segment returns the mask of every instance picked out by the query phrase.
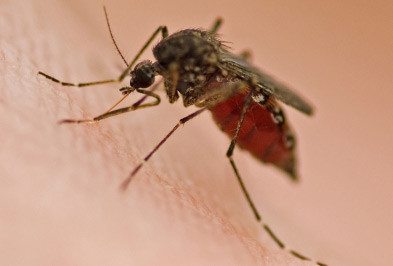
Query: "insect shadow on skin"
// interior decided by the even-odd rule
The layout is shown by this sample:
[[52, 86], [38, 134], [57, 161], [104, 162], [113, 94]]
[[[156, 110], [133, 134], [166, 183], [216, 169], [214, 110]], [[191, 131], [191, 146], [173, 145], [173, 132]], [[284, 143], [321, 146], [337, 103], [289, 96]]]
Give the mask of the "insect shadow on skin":
[[[174, 103], [181, 96], [185, 107], [193, 105], [201, 108], [181, 119], [172, 129], [144, 158], [121, 184], [120, 189], [125, 191], [133, 178], [143, 166], [151, 157], [179, 127], [208, 109], [218, 126], [232, 139], [226, 154], [243, 193], [257, 221], [261, 223], [262, 227], [281, 249], [285, 249], [294, 256], [304, 261], [313, 261], [309, 258], [294, 250], [288, 248], [262, 219], [246, 188], [233, 158], [233, 153], [236, 146], [246, 150], [263, 163], [270, 163], [282, 170], [294, 181], [298, 181], [295, 152], [295, 137], [291, 130], [284, 113], [278, 103], [280, 101], [308, 115], [313, 114], [313, 109], [310, 104], [289, 88], [250, 64], [247, 59], [248, 53], [237, 55], [230, 52], [228, 47], [218, 37], [217, 32], [222, 23], [222, 19], [218, 18], [213, 25], [210, 30], [194, 29], [185, 29], [169, 35], [166, 26], [161, 26], [156, 29], [129, 64], [122, 54], [113, 36], [105, 6], [104, 11], [109, 32], [116, 49], [127, 67], [118, 78], [90, 82], [78, 83], [64, 82], [39, 70], [38, 74], [64, 86], [71, 86], [82, 87], [121, 82], [130, 74], [130, 85], [120, 88], [123, 97], [104, 113], [92, 119], [75, 120], [71, 119], [60, 120], [60, 123], [93, 123], [120, 114], [144, 108], [152, 107], [160, 104], [161, 98], [154, 92], [163, 82], [166, 94], [170, 103]], [[153, 48], [154, 62], [147, 60], [137, 63], [144, 51], [148, 48], [159, 34], [162, 38]], [[131, 106], [114, 109], [134, 91], [145, 95]], [[155, 76], [162, 76], [161, 80], [155, 84]], [[153, 98], [151, 102], [145, 103], [146, 98]], [[317, 265], [327, 265], [318, 261], [314, 261]]]

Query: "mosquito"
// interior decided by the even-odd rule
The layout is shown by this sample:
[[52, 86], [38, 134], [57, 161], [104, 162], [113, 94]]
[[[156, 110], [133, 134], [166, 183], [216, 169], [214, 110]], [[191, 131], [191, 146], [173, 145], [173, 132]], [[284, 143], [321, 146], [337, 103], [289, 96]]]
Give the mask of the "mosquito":
[[[179, 127], [207, 110], [211, 112], [213, 119], [221, 130], [227, 134], [231, 140], [226, 155], [248, 204], [255, 218], [277, 245], [299, 259], [313, 262], [321, 266], [327, 264], [313, 260], [286, 246], [262, 219], [242, 179], [233, 157], [234, 150], [236, 146], [249, 152], [258, 160], [264, 163], [271, 164], [283, 171], [294, 181], [298, 180], [295, 151], [296, 145], [295, 137], [278, 102], [286, 104], [307, 115], [313, 115], [313, 107], [292, 89], [250, 63], [248, 53], [237, 55], [231, 52], [229, 47], [219, 37], [217, 33], [222, 23], [222, 18], [217, 18], [210, 30], [196, 29], [184, 29], [170, 35], [166, 26], [159, 26], [145, 43], [130, 63], [126, 61], [115, 41], [110, 25], [106, 8], [104, 7], [106, 21], [112, 41], [127, 67], [117, 78], [90, 82], [76, 83], [64, 82], [39, 70], [38, 74], [64, 86], [82, 87], [122, 82], [126, 77], [130, 77], [129, 85], [119, 89], [124, 96], [104, 113], [91, 119], [76, 120], [72, 119], [61, 120], [60, 123], [93, 123], [119, 114], [160, 105], [161, 97], [154, 92], [163, 81], [166, 95], [170, 103], [174, 103], [181, 97], [185, 107], [193, 105], [200, 109], [182, 118], [169, 132], [143, 159], [120, 185], [120, 190], [125, 191], [133, 178], [144, 165]], [[140, 100], [127, 107], [115, 109], [133, 91], [144, 95]], [[139, 61], [143, 53], [160, 34], [162, 39], [152, 48], [155, 61], [145, 60]], [[154, 85], [156, 76], [161, 76], [161, 80]], [[153, 101], [144, 103], [150, 97]]]

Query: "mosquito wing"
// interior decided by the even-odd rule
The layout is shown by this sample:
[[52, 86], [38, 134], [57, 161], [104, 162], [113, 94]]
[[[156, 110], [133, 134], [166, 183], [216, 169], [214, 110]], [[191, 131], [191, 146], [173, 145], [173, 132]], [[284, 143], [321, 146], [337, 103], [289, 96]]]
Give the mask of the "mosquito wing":
[[258, 69], [243, 59], [229, 52], [224, 52], [220, 54], [220, 59], [221, 67], [232, 75], [236, 76], [245, 81], [255, 80], [257, 86], [269, 95], [272, 95], [279, 100], [284, 103], [310, 116], [313, 112], [313, 107], [305, 100], [296, 93], [292, 89], [280, 82], [276, 80], [271, 76]]

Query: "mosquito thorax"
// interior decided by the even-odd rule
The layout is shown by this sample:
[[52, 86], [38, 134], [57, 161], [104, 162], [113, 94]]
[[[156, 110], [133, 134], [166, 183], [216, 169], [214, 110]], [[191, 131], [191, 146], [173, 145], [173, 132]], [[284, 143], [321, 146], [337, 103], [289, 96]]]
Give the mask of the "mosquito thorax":
[[152, 62], [148, 60], [146, 60], [137, 64], [130, 74], [131, 77], [130, 82], [130, 86], [134, 88], [145, 88], [149, 87], [154, 83], [156, 74], [155, 68]]
[[[159, 74], [164, 77], [166, 86], [176, 86], [176, 91], [183, 95], [184, 106], [193, 105], [204, 93], [203, 91], [211, 77], [215, 75], [218, 71], [218, 55], [221, 44], [218, 40], [215, 35], [207, 31], [195, 29], [186, 29], [173, 34], [160, 41], [153, 49], [153, 53], [157, 61]], [[177, 99], [177, 96], [169, 99], [171, 102]], [[177, 80], [173, 80], [175, 76]]]
[[209, 58], [212, 53], [216, 53], [221, 44], [214, 36], [214, 35], [206, 31], [194, 29], [186, 29], [173, 34], [162, 40], [153, 48], [153, 54], [160, 64], [165, 67], [175, 61], [188, 60], [186, 59], [192, 58], [199, 64], [203, 64], [216, 63], [211, 61], [211, 58]]

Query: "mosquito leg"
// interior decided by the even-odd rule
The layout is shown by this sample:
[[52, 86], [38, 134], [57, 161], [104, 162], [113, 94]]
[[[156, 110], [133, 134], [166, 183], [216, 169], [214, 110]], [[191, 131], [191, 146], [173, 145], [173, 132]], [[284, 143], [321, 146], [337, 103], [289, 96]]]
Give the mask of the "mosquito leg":
[[54, 77], [43, 72], [39, 71], [38, 74], [43, 76], [48, 79], [52, 81], [60, 84], [64, 86], [84, 87], [117, 82], [121, 82], [125, 78], [142, 54], [152, 42], [160, 32], [162, 36], [162, 38], [164, 38], [168, 36], [168, 31], [166, 26], [159, 26], [145, 43], [128, 66], [121, 74], [117, 79], [110, 79], [90, 82], [76, 83], [67, 82], [61, 81], [58, 79]]
[[238, 55], [242, 58], [247, 61], [250, 61], [252, 58], [252, 54], [250, 50], [246, 49], [244, 50]]
[[[153, 92], [152, 91], [148, 91], [141, 89], [136, 89], [136, 90], [138, 92], [144, 94], [149, 97], [152, 97], [156, 99], [154, 102], [143, 104], [139, 104], [137, 105], [135, 104], [131, 106], [117, 109], [106, 112], [92, 119], [77, 120], [69, 119], [65, 119], [60, 121], [59, 123], [93, 123], [113, 116], [132, 111], [139, 109], [155, 106], [159, 104], [161, 100], [159, 96]], [[127, 91], [125, 90], [128, 89], [128, 91], [126, 95], [133, 91], [135, 89], [130, 87], [125, 87], [124, 86], [123, 91]]]
[[122, 81], [131, 69], [139, 59], [143, 53], [147, 48], [153, 41], [160, 32], [162, 37], [162, 38], [166, 38], [168, 35], [168, 30], [166, 26], [159, 26], [153, 33], [136, 55], [129, 65], [123, 72], [120, 76], [119, 75], [118, 81]]
[[[136, 107], [143, 103], [149, 96], [148, 95], [144, 95], [144, 96], [132, 105], [135, 107]], [[162, 78], [161, 80], [159, 80], [156, 84], [151, 87], [150, 91], [153, 92], [158, 89], [161, 84], [162, 84], [163, 80]]]
[[78, 83], [74, 83], [61, 81], [54, 77], [43, 72], [39, 71], [38, 74], [43, 76], [48, 79], [52, 81], [60, 84], [63, 86], [83, 87], [90, 86], [105, 84], [117, 82], [117, 80], [113, 79], [103, 80], [90, 82]]
[[[240, 118], [237, 125], [236, 130], [226, 154], [234, 171], [236, 177], [238, 181], [244, 195], [257, 221], [260, 222], [263, 228], [275, 243], [282, 249], [287, 250], [291, 254], [299, 259], [306, 261], [312, 261], [311, 259], [292, 249], [287, 249], [285, 245], [277, 236], [267, 224], [263, 222], [260, 214], [252, 200], [250, 195], [241, 177], [237, 167], [233, 158], [233, 154], [236, 143], [237, 138], [239, 133], [247, 111], [249, 107], [252, 97], [254, 101], [255, 95], [251, 92], [245, 99]], [[326, 264], [316, 261], [315, 264], [322, 266], [327, 266]]]
[[176, 62], [169, 64], [169, 77], [170, 77], [165, 83], [166, 94], [168, 95], [169, 101], [170, 103], [174, 103], [179, 97], [179, 95], [177, 89], [179, 78], [179, 66]]
[[226, 154], [228, 158], [236, 176], [243, 193], [255, 217], [257, 221], [261, 221], [261, 217], [254, 204], [250, 196], [240, 175], [235, 163], [233, 159], [233, 154], [237, 139], [239, 133], [247, 111], [249, 107], [251, 99], [251, 92], [245, 99], [243, 107], [240, 118], [237, 125], [236, 130]]
[[166, 142], [169, 138], [179, 127], [187, 122], [201, 113], [205, 110], [207, 109], [203, 108], [202, 108], [191, 114], [187, 116], [180, 119], [179, 121], [172, 129], [147, 155], [140, 164], [136, 166], [129, 176], [123, 181], [120, 187], [121, 190], [124, 191], [126, 190], [133, 177], [135, 176], [142, 167], [144, 163], [148, 161], [155, 152]]
[[210, 27], [210, 32], [214, 34], [217, 33], [217, 32], [221, 26], [223, 22], [223, 19], [220, 17], [218, 17], [214, 22], [211, 28]]
[[[231, 144], [235, 142], [232, 141], [227, 153], [229, 159], [232, 167], [239, 183], [243, 193], [245, 196], [249, 205], [252, 210], [257, 221], [260, 222], [263, 228], [271, 238], [281, 249], [286, 250], [292, 255], [302, 260], [307, 261], [312, 261], [311, 259], [292, 249], [288, 249], [285, 245], [272, 230], [269, 225], [263, 222], [260, 214], [256, 208], [250, 196], [240, 175], [232, 156], [235, 144]], [[328, 266], [322, 262], [314, 261], [315, 264], [321, 266]], [[238, 129], [241, 125], [241, 123], [238, 123]]]

